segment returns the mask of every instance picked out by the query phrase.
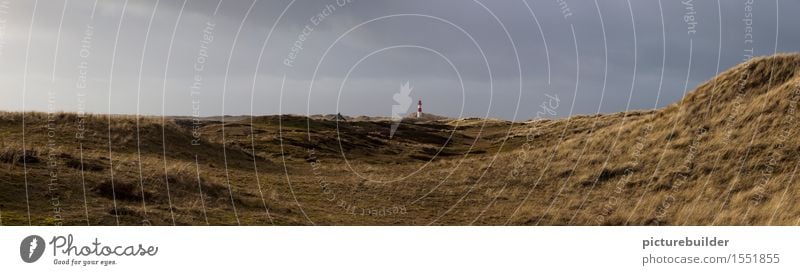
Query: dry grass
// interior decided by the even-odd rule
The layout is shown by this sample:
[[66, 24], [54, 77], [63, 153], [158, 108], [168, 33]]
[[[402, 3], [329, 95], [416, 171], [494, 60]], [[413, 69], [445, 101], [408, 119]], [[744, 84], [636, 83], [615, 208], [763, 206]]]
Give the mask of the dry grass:
[[[626, 225], [795, 225], [800, 215], [798, 179], [794, 175], [800, 144], [797, 138], [800, 56], [782, 55], [748, 61], [697, 87], [682, 101], [659, 110], [512, 123], [506, 121], [473, 119], [424, 121], [406, 120], [392, 139], [388, 139], [389, 121], [362, 118], [338, 123], [321, 115], [310, 120], [297, 116], [242, 118], [224, 124], [209, 118], [200, 128], [202, 146], [192, 146], [192, 123], [183, 120], [126, 116], [55, 114], [55, 136], [47, 138], [47, 114], [26, 112], [25, 155], [22, 149], [21, 113], [0, 113], [0, 184], [4, 184], [0, 197], [3, 224], [27, 224], [24, 178], [27, 173], [33, 224], [53, 224], [52, 198], [59, 199], [63, 224], [87, 224], [85, 210], [89, 210], [88, 224], [149, 224], [165, 225], [176, 224], [404, 224]], [[75, 139], [77, 121], [85, 126], [84, 139]]]

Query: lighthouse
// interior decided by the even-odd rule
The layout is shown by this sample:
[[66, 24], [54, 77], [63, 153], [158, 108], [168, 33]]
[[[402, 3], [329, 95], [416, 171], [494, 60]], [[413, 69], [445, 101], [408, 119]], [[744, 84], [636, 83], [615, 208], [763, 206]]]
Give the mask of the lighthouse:
[[421, 118], [422, 114], [422, 103], [421, 99], [419, 99], [418, 104], [418, 106], [416, 116], [417, 118]]

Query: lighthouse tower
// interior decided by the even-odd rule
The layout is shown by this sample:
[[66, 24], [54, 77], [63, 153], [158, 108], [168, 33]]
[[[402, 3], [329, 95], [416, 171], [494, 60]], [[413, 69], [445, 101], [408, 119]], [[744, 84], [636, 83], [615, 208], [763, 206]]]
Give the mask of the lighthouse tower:
[[416, 116], [417, 118], [421, 118], [422, 114], [422, 103], [421, 99], [419, 99], [418, 104], [418, 106]]

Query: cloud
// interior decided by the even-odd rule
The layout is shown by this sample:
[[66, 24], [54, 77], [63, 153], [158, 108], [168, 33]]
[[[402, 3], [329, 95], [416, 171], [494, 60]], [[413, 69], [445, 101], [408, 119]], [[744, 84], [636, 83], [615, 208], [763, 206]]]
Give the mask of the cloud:
[[[8, 14], [0, 14], [8, 22], [3, 51], [0, 84], [3, 88], [0, 109], [21, 110], [24, 91], [25, 110], [49, 110], [48, 100], [55, 94], [55, 109], [76, 112], [78, 92], [86, 93], [86, 111], [97, 112], [190, 115], [193, 101], [201, 101], [203, 115], [234, 114], [329, 113], [341, 110], [348, 115], [390, 115], [393, 93], [408, 80], [415, 88], [413, 97], [424, 97], [427, 111], [450, 116], [488, 116], [522, 120], [535, 116], [536, 106], [549, 95], [557, 94], [563, 103], [556, 116], [660, 107], [679, 100], [684, 92], [718, 73], [742, 61], [744, 50], [752, 46], [758, 56], [795, 50], [800, 41], [797, 19], [789, 13], [800, 8], [800, 2], [757, 2], [753, 7], [753, 44], [744, 43], [744, 1], [700, 1], [692, 1], [696, 33], [688, 34], [687, 6], [678, 1], [575, 0], [561, 7], [557, 1], [424, 1], [257, 1], [225, 1], [157, 1], [128, 1], [122, 25], [118, 25], [125, 0], [98, 1], [94, 18], [89, 17], [96, 1], [69, 1], [62, 19], [63, 2], [39, 4], [33, 14], [33, 1], [12, 1]], [[75, 89], [79, 62], [89, 62], [89, 86], [84, 92]], [[314, 29], [303, 40], [292, 68], [283, 64], [307, 26]], [[93, 26], [90, 58], [80, 58], [89, 24]], [[189, 88], [199, 73], [203, 79], [203, 90], [192, 95]], [[202, 49], [208, 25], [213, 23], [213, 43]], [[193, 69], [202, 51], [207, 64], [201, 73]], [[392, 49], [381, 51], [353, 67], [362, 57], [384, 48]], [[26, 47], [30, 34], [31, 48]]]

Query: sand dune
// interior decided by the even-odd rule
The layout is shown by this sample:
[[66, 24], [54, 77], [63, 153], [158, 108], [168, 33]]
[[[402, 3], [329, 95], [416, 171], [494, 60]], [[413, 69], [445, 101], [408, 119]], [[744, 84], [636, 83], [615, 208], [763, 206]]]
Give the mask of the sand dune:
[[403, 120], [394, 136], [388, 137], [392, 120], [351, 117], [342, 122], [327, 116], [277, 116], [225, 118], [225, 123], [215, 119], [162, 118], [122, 116], [26, 113], [24, 132], [21, 113], [0, 113], [0, 217], [3, 225], [27, 225], [30, 218], [32, 224], [153, 225], [386, 224], [413, 225], [431, 224], [596, 225], [793, 225], [798, 223], [800, 191], [795, 174], [800, 143], [797, 139], [797, 103], [800, 98], [800, 55], [781, 55], [748, 60], [699, 86], [682, 100], [663, 109], [515, 123], [500, 120], [428, 118]]

